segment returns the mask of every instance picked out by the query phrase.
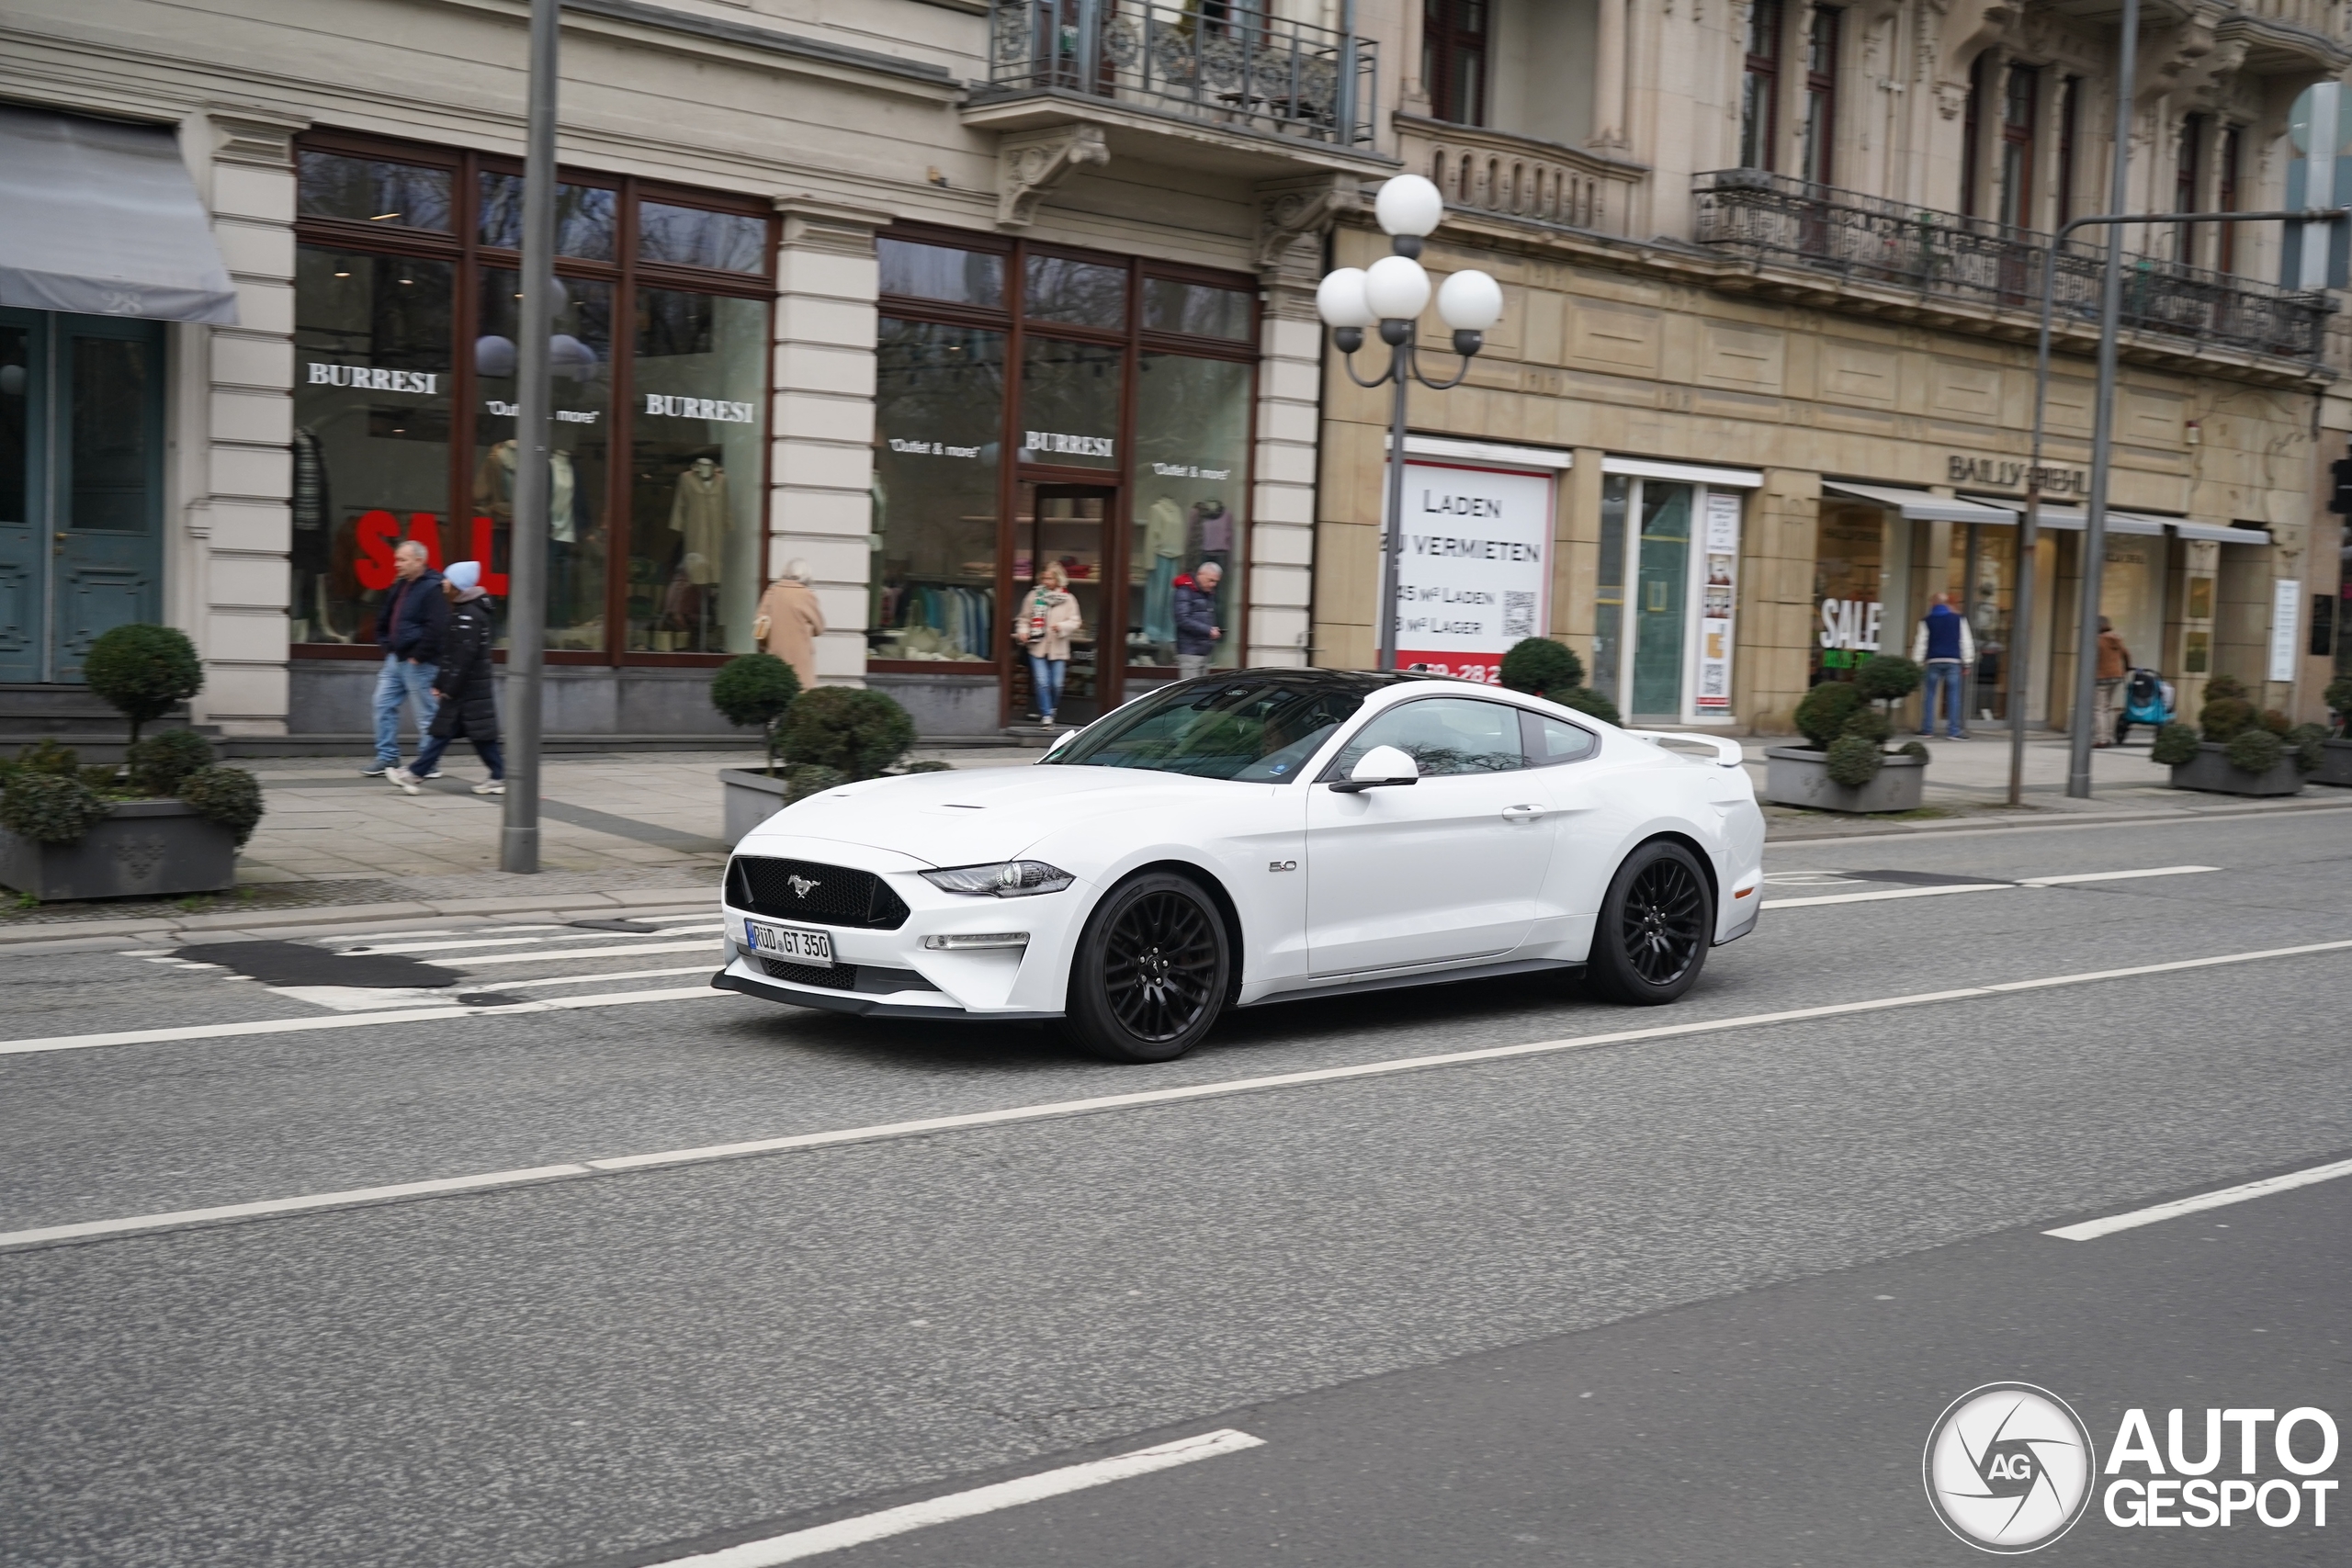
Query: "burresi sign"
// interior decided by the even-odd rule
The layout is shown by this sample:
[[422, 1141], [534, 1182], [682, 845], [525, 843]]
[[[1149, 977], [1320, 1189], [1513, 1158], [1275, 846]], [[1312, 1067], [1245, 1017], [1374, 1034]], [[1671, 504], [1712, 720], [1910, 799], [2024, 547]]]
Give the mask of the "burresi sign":
[[1446, 462], [1408, 460], [1405, 468], [1397, 604], [1397, 666], [1496, 682], [1501, 657], [1515, 642], [1547, 631], [1555, 481], [1547, 473]]

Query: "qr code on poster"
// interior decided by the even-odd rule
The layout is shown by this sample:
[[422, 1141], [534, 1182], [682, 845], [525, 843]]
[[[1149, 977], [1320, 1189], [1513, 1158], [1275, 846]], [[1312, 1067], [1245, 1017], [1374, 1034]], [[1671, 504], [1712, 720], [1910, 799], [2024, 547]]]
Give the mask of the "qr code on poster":
[[1503, 594], [1502, 635], [1507, 637], [1525, 637], [1536, 635], [1535, 615], [1536, 594], [1532, 592], [1506, 591]]

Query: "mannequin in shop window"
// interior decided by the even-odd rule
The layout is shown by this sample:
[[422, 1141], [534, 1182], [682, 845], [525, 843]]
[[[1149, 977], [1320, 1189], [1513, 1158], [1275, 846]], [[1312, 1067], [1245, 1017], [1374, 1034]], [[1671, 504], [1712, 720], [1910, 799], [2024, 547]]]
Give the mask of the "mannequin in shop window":
[[826, 629], [821, 609], [810, 585], [811, 572], [807, 561], [796, 558], [788, 562], [759, 603], [753, 631], [755, 643], [761, 649], [777, 657], [793, 668], [804, 691], [817, 685], [816, 640]]
[[1173, 613], [1174, 584], [1187, 547], [1187, 514], [1182, 502], [1164, 494], [1148, 507], [1143, 526], [1144, 540], [1134, 569], [1140, 572], [1144, 590], [1142, 625], [1144, 640], [1153, 646], [1157, 657], [1163, 663], [1170, 660], [1177, 635]]
[[1058, 561], [1045, 565], [1035, 587], [1023, 599], [1014, 625], [1014, 637], [1028, 658], [1033, 682], [1033, 711], [1029, 714], [1030, 721], [1051, 724], [1061, 698], [1072, 639], [1082, 633], [1082, 618], [1075, 598], [1068, 591], [1068, 576]]
[[724, 558], [724, 547], [729, 521], [726, 471], [712, 456], [696, 457], [677, 481], [670, 524], [671, 530], [680, 536], [687, 559], [699, 562], [694, 581], [705, 586], [716, 581], [716, 562]]
[[[577, 544], [576, 477], [571, 452], [559, 449], [550, 452], [548, 506], [549, 576], [548, 603], [559, 615], [568, 610], [571, 601], [573, 558]], [[489, 516], [495, 535], [510, 537], [518, 447], [514, 439], [499, 441], [485, 451], [477, 467], [472, 493], [478, 515]], [[491, 558], [485, 553], [483, 568], [491, 570]]]

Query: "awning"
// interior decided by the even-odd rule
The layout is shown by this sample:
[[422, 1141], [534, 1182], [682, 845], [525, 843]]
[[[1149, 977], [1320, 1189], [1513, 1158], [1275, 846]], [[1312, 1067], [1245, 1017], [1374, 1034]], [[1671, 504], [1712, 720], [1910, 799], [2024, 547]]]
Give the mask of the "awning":
[[225, 324], [236, 323], [236, 297], [198, 197], [170, 130], [8, 107], [0, 112], [0, 305], [54, 311]]
[[1602, 464], [1604, 473], [1708, 485], [1717, 488], [1758, 489], [1763, 485], [1764, 475], [1758, 470], [1618, 456], [1605, 456]]
[[[2105, 530], [2111, 535], [2163, 536], [2170, 520], [2109, 509], [2106, 514]], [[2087, 513], [2080, 508], [2058, 507], [2044, 504], [2040, 512], [2037, 524], [2043, 529], [2079, 532], [2087, 530]]]
[[[1533, 447], [1408, 434], [1406, 438], [1407, 456], [1501, 463], [1532, 468], [1565, 469], [1572, 466], [1572, 454], [1566, 449]], [[1384, 436], [1384, 451], [1387, 448], [1391, 438]]]
[[1907, 520], [2004, 525], [2015, 525], [2018, 519], [2015, 510], [1909, 488], [1825, 480], [1822, 489], [1894, 509]]
[[2184, 539], [2232, 544], [2267, 546], [2273, 542], [2271, 534], [2266, 529], [2237, 527], [2196, 523], [2183, 520], [2171, 520], [2169, 525], [2175, 534]]

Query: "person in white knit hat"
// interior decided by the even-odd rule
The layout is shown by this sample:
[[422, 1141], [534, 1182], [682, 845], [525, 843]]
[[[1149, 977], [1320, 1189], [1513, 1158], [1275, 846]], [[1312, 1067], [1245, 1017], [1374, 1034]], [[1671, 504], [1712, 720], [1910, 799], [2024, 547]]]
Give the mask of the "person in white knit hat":
[[490, 773], [487, 781], [473, 787], [477, 795], [504, 795], [503, 766], [494, 695], [493, 654], [497, 633], [492, 606], [481, 584], [482, 569], [480, 562], [467, 561], [452, 564], [444, 574], [443, 590], [451, 605], [434, 690], [437, 705], [427, 738], [412, 768], [394, 768], [386, 774], [389, 782], [411, 795], [421, 794], [421, 779], [433, 775], [450, 741], [461, 735], [469, 739]]
[[753, 638], [760, 649], [779, 658], [794, 669], [803, 690], [813, 689], [817, 683], [815, 639], [826, 631], [823, 615], [810, 585], [811, 571], [807, 561], [797, 558], [788, 561], [758, 604]]

